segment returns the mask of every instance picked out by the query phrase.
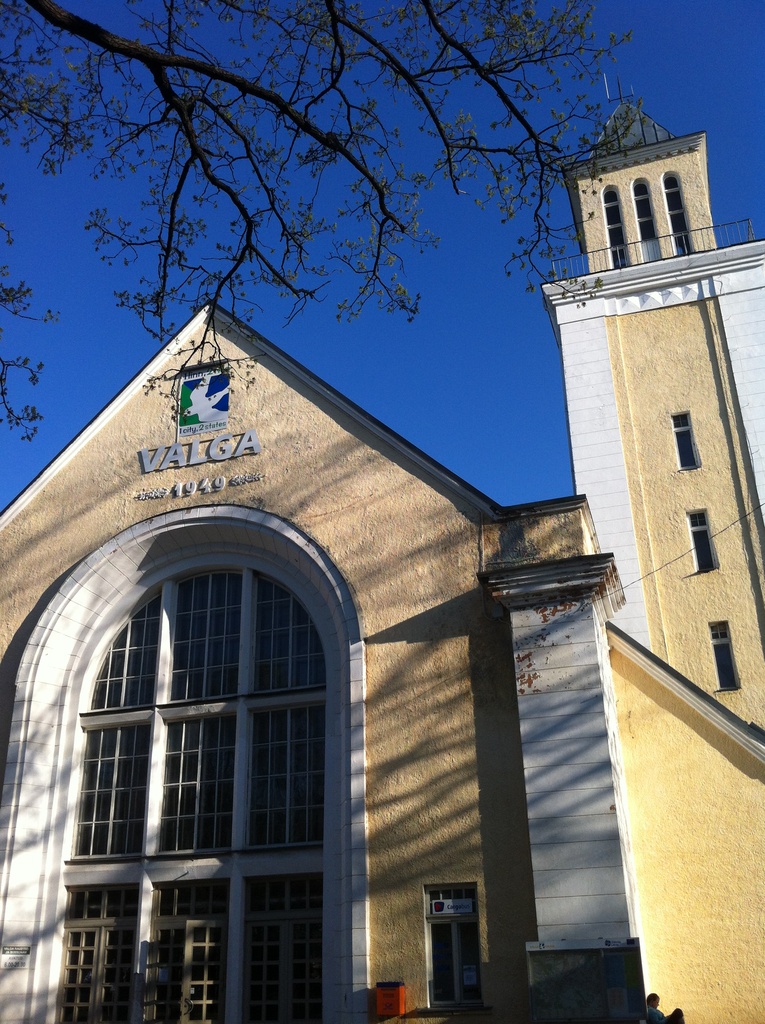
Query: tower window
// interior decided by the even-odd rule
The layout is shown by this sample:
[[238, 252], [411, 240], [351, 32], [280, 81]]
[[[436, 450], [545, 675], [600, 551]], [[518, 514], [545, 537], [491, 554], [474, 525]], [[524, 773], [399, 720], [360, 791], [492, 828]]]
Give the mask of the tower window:
[[672, 415], [673, 430], [675, 438], [678, 462], [678, 466], [681, 470], [698, 468], [699, 462], [694, 442], [693, 433], [689, 413]]
[[702, 511], [688, 513], [688, 519], [694, 553], [697, 573], [707, 572], [716, 568], [709, 527], [706, 512]]
[[691, 247], [687, 221], [686, 217], [678, 177], [669, 175], [664, 178], [665, 196], [675, 252], [676, 255], [685, 255], [691, 252]]
[[644, 261], [649, 262], [660, 258], [660, 248], [656, 233], [653, 213], [650, 196], [647, 184], [643, 182], [636, 182], [633, 186], [633, 196]]
[[618, 269], [627, 266], [627, 253], [618, 194], [615, 189], [607, 189], [603, 195], [604, 211], [613, 268]]
[[710, 633], [719, 686], [721, 690], [738, 689], [738, 684], [734, 665], [732, 647], [728, 625], [726, 621], [710, 622]]

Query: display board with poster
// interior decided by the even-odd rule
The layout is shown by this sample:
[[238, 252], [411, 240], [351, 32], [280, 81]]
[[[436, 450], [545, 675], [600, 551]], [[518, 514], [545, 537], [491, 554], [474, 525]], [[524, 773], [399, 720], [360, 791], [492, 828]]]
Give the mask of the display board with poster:
[[612, 1024], [638, 1021], [645, 1018], [645, 998], [639, 940], [631, 938], [623, 940], [600, 940], [593, 942], [539, 942], [526, 944], [532, 1021], [546, 1024], [556, 1022], [591, 1024]]

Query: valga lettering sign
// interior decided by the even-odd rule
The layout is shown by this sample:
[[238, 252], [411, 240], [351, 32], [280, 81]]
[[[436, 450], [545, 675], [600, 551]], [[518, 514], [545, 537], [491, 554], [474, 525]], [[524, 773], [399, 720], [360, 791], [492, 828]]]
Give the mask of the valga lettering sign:
[[167, 446], [160, 446], [155, 450], [143, 449], [138, 452], [138, 457], [143, 474], [169, 469], [199, 465], [209, 462], [220, 462], [250, 454], [257, 454], [262, 451], [256, 432], [253, 428], [238, 436], [227, 433], [220, 434], [208, 442], [195, 438], [188, 444], [177, 443]]

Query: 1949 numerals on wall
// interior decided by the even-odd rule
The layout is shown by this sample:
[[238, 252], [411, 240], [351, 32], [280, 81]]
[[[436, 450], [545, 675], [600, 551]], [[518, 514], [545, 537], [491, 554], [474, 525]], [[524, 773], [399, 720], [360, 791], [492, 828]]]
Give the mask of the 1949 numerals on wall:
[[222, 491], [226, 486], [236, 486], [253, 482], [257, 482], [263, 479], [262, 472], [252, 474], [240, 474], [233, 477], [229, 480], [224, 476], [217, 476], [213, 478], [206, 477], [198, 481], [190, 480], [183, 482], [177, 482], [170, 488], [161, 487], [143, 491], [135, 495], [135, 500], [142, 501], [165, 498], [169, 496], [176, 498], [193, 496], [195, 493], [206, 494]]

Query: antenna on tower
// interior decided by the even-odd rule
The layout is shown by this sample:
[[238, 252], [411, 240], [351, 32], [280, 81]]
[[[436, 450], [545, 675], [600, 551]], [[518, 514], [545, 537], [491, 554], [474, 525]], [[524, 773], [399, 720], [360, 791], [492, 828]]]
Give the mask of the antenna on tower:
[[634, 98], [634, 88], [630, 86], [630, 91], [628, 96], [623, 92], [620, 77], [617, 75], [617, 80], [618, 98], [611, 95], [607, 78], [607, 74], [603, 73], [604, 86], [606, 94], [607, 102], [612, 103], [619, 104], [630, 98]]

